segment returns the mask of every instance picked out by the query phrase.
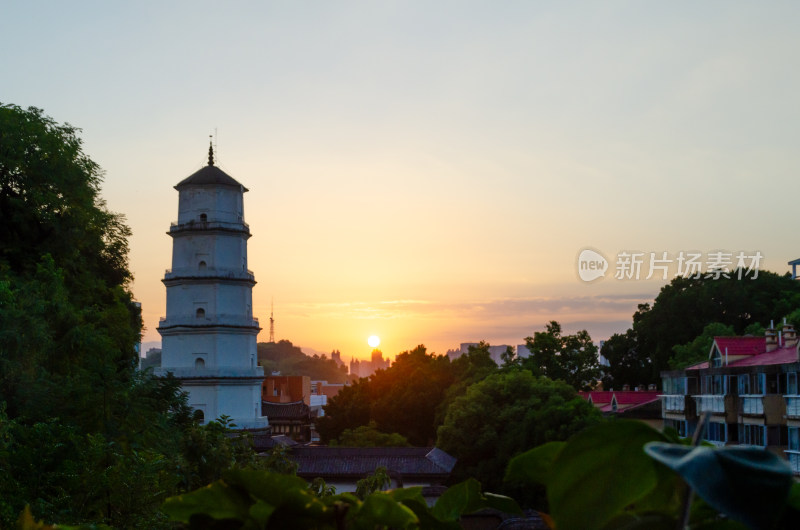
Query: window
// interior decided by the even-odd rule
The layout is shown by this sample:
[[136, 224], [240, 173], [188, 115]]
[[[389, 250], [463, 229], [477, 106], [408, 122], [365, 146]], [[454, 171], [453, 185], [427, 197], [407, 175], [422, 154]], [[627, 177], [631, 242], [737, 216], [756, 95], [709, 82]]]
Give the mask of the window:
[[800, 428], [796, 427], [788, 427], [788, 450], [800, 451]]
[[766, 381], [766, 374], [762, 373], [758, 374], [753, 374], [753, 393], [758, 395], [762, 395], [765, 393]]
[[708, 375], [701, 378], [701, 394], [706, 394], [723, 395], [727, 393], [726, 377], [721, 375]]
[[739, 443], [742, 445], [747, 445], [764, 447], [766, 444], [765, 425], [739, 424]]
[[198, 308], [196, 311], [196, 318], [200, 319], [201, 318], [205, 318], [205, 312], [204, 308]]
[[738, 376], [738, 391], [739, 395], [750, 395], [750, 378], [749, 374], [748, 374]]
[[200, 221], [205, 223], [206, 221], [207, 223], [207, 214], [203, 213], [201, 214], [200, 215]]
[[723, 443], [727, 441], [727, 427], [725, 423], [714, 422], [710, 422], [707, 427], [705, 438], [708, 441], [717, 442], [721, 442]]
[[711, 359], [711, 367], [720, 367], [722, 364], [722, 357], [718, 349], [715, 346]]
[[665, 377], [663, 380], [663, 390], [665, 394], [676, 395], [686, 395], [686, 377]]
[[198, 409], [194, 411], [194, 417], [198, 422], [203, 423], [204, 421], [204, 411], [199, 409]]
[[664, 422], [664, 428], [671, 428], [676, 430], [679, 436], [684, 437], [688, 437], [687, 420], [665, 419]]
[[203, 358], [197, 358], [195, 361], [195, 369], [203, 369], [205, 366], [205, 362]]
[[201, 271], [206, 269], [207, 267], [207, 265], [205, 261], [200, 261], [198, 264], [198, 269], [201, 270]]
[[798, 395], [797, 372], [790, 372], [786, 374], [787, 378], [787, 394], [792, 395]]

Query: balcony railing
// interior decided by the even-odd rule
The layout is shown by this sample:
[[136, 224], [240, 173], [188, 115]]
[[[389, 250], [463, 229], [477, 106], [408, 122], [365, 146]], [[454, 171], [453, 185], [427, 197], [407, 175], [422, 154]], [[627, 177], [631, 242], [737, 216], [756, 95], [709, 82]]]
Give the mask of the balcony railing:
[[161, 317], [159, 320], [159, 328], [165, 328], [177, 326], [190, 326], [194, 327], [201, 326], [225, 326], [248, 327], [259, 327], [259, 322], [257, 318], [240, 315], [229, 315], [223, 314], [221, 315], [215, 315], [199, 317], [192, 315], [180, 315], [168, 317]]
[[254, 273], [250, 270], [242, 270], [220, 269], [207, 267], [206, 269], [185, 268], [166, 269], [164, 279], [168, 280], [176, 278], [209, 278], [232, 279], [239, 279], [254, 280]]
[[249, 232], [249, 225], [243, 221], [233, 222], [214, 219], [204, 221], [192, 220], [185, 223], [171, 222], [169, 233], [187, 230], [212, 230], [216, 229]]
[[800, 474], [800, 451], [796, 450], [785, 450], [784, 452], [786, 453], [788, 461], [793, 472], [796, 475]]
[[800, 395], [785, 395], [784, 398], [786, 402], [786, 416], [789, 418], [800, 418]]
[[741, 406], [740, 413], [744, 415], [764, 415], [763, 395], [741, 395]]
[[685, 408], [686, 400], [686, 395], [662, 395], [663, 401], [663, 410], [671, 412], [684, 412]]
[[698, 395], [692, 396], [695, 400], [698, 414], [705, 412], [718, 413], [725, 413], [724, 395]]

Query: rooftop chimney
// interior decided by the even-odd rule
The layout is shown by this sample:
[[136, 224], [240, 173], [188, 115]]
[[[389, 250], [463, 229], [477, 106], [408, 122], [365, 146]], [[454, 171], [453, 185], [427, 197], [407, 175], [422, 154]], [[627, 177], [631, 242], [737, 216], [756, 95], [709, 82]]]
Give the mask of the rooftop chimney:
[[622, 388], [622, 391], [630, 391], [630, 385], [628, 384], [624, 384]]
[[784, 344], [785, 347], [794, 347], [798, 344], [797, 334], [792, 324], [786, 322], [784, 317], [784, 322], [782, 328], [782, 332]]
[[770, 352], [776, 350], [778, 347], [778, 342], [777, 331], [775, 330], [773, 321], [771, 321], [769, 328], [765, 330], [766, 348], [766, 352]]

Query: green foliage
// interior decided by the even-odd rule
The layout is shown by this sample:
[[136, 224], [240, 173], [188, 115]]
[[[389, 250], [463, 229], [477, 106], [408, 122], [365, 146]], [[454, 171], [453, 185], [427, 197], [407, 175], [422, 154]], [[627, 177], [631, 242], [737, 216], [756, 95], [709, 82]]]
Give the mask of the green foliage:
[[345, 430], [367, 425], [370, 421], [370, 409], [371, 401], [369, 380], [362, 378], [340, 390], [338, 394], [328, 399], [328, 404], [324, 407], [325, 415], [317, 419], [316, 426], [323, 443], [327, 443], [340, 437]]
[[[498, 371], [498, 367], [491, 356], [489, 343], [482, 341], [476, 346], [470, 345], [467, 352], [451, 362], [451, 368], [453, 372], [454, 382], [447, 388], [443, 398], [436, 411], [435, 424], [439, 427], [444, 421], [446, 411], [454, 400], [465, 393], [469, 386], [484, 379], [490, 375]], [[519, 365], [506, 363], [506, 369], [514, 369]], [[508, 350], [503, 354], [508, 356]]]
[[522, 512], [518, 505], [510, 498], [489, 493], [482, 493], [480, 483], [474, 479], [469, 479], [449, 488], [437, 501], [432, 510], [432, 514], [439, 519], [445, 521], [456, 521], [462, 514], [471, 513], [486, 508], [493, 508], [505, 513], [521, 514]]
[[432, 445], [436, 436], [436, 430], [444, 420], [446, 409], [453, 400], [464, 393], [469, 385], [499, 371], [496, 363], [490, 358], [488, 343], [482, 342], [476, 347], [470, 347], [468, 353], [451, 362], [448, 357], [427, 353], [423, 345], [398, 355], [391, 366], [342, 389], [337, 395], [330, 399], [325, 409], [325, 416], [317, 420], [317, 429], [325, 443], [338, 439], [342, 446], [341, 437], [345, 430], [353, 430], [374, 421], [378, 431], [386, 433], [396, 433], [406, 438], [410, 444], [418, 446]]
[[316, 477], [309, 486], [309, 489], [318, 497], [323, 498], [335, 495], [336, 494], [336, 490], [335, 486], [327, 485], [325, 481], [320, 477]]
[[572, 386], [577, 390], [587, 390], [593, 387], [600, 375], [597, 347], [593, 343], [587, 331], [582, 330], [572, 335], [562, 335], [562, 330], [560, 324], [554, 320], [547, 324], [545, 332], [535, 332], [533, 337], [528, 337], [524, 340], [531, 355], [521, 361], [523, 367], [538, 376], [545, 376], [554, 380], [561, 380]]
[[794, 484], [787, 464], [774, 454], [761, 449], [737, 447], [689, 447], [669, 433], [661, 433], [639, 421], [618, 420], [597, 425], [577, 434], [566, 442], [539, 447], [514, 458], [509, 464], [506, 474], [507, 480], [523, 481], [529, 488], [542, 483], [546, 488], [551, 516], [559, 530], [595, 528], [608, 529], [675, 529], [688, 504], [684, 505], [682, 499], [688, 499], [685, 480], [700, 497], [691, 507], [690, 528], [744, 528], [726, 517], [742, 522], [753, 528], [783, 528], [798, 515], [793, 495], [800, 495], [800, 485]]
[[357, 481], [355, 495], [362, 500], [369, 495], [375, 492], [382, 490], [391, 484], [391, 479], [386, 468], [382, 466], [379, 466], [372, 475], [370, 475], [361, 480]]
[[398, 355], [390, 368], [376, 372], [369, 380], [370, 406], [370, 419], [374, 420], [381, 431], [400, 434], [408, 439], [409, 443], [416, 446], [431, 445], [436, 437], [436, 409], [445, 397], [447, 388], [457, 380], [447, 356], [428, 355], [423, 345], [416, 348]]
[[57, 124], [38, 110], [0, 104], [0, 246], [0, 527], [11, 527], [26, 505], [31, 508], [26, 524], [38, 518], [70, 524], [108, 524], [116, 527], [163, 528], [169, 524], [158, 508], [167, 496], [214, 479], [228, 466], [256, 463], [250, 446], [229, 438], [225, 425], [201, 427], [194, 424], [177, 380], [173, 378], [154, 379], [149, 372], [138, 372], [136, 349], [142, 327], [141, 317], [128, 288], [131, 277], [127, 260], [129, 230], [122, 216], [109, 212], [100, 197], [101, 170], [82, 150], [77, 128]]
[[264, 458], [257, 456], [253, 449], [252, 438], [248, 433], [233, 432], [234, 425], [229, 418], [224, 415], [217, 420], [208, 422], [205, 426], [192, 425], [183, 432], [181, 451], [183, 457], [180, 468], [182, 473], [181, 489], [190, 490], [219, 479], [225, 471], [232, 468], [245, 469], [269, 469], [280, 472], [294, 471], [296, 465], [288, 460], [280, 449], [274, 451]]
[[354, 429], [374, 421], [379, 431], [387, 433], [399, 433], [415, 446], [431, 445], [436, 436], [437, 412], [446, 397], [448, 388], [457, 382], [458, 372], [451, 364], [447, 356], [428, 355], [423, 345], [397, 355], [394, 363], [387, 370], [379, 370], [368, 379], [363, 378], [352, 385], [347, 386], [331, 399], [325, 409], [325, 416], [317, 420], [317, 429], [324, 443], [339, 438], [346, 429]]
[[565, 383], [533, 376], [527, 369], [495, 374], [469, 387], [464, 395], [456, 399], [448, 409], [444, 424], [439, 429], [437, 446], [459, 459], [452, 474], [455, 480], [474, 477], [491, 490], [498, 491], [503, 487], [502, 480], [503, 473], [510, 458], [524, 451], [551, 441], [565, 440], [588, 426], [601, 421], [600, 414], [591, 404], [579, 397], [574, 389]]
[[634, 387], [652, 379], [652, 360], [646, 355], [640, 354], [635, 332], [630, 328], [623, 334], [615, 334], [605, 341], [600, 351], [601, 355], [608, 361], [608, 366], [603, 368], [604, 375], [602, 380], [604, 389], [621, 389], [624, 383]]
[[368, 425], [358, 427], [354, 429], [345, 429], [340, 436], [338, 440], [332, 440], [330, 445], [334, 446], [355, 447], [407, 447], [410, 445], [405, 437], [397, 433], [383, 433], [378, 430], [376, 422], [370, 421]]
[[[295, 475], [299, 465], [288, 457], [288, 447], [281, 445], [276, 445], [265, 455], [259, 456], [260, 462], [258, 466], [248, 466], [254, 467], [275, 473], [290, 475]], [[321, 491], [324, 491], [324, 480]]]
[[692, 341], [686, 344], [673, 346], [674, 355], [669, 362], [671, 369], [681, 369], [708, 360], [714, 337], [719, 336], [731, 336], [735, 334], [733, 326], [723, 324], [716, 322], [705, 326], [702, 333]]
[[26, 504], [38, 518], [57, 519], [69, 524], [93, 521], [123, 526], [133, 524], [155, 528], [164, 523], [156, 508], [180, 482], [180, 433], [191, 423], [175, 379], [155, 381], [148, 375], [137, 373], [135, 345], [141, 333], [141, 317], [128, 289], [127, 238], [130, 233], [121, 216], [108, 211], [99, 195], [101, 169], [84, 154], [75, 127], [57, 124], [38, 110], [0, 104], [0, 246], [0, 402], [4, 411], [0, 416], [0, 526], [10, 526]]
[[481, 492], [479, 484], [475, 480], [449, 488], [432, 508], [428, 508], [419, 488], [398, 489], [387, 492], [374, 491], [365, 495], [363, 499], [348, 493], [317, 496], [301, 478], [258, 471], [231, 470], [222, 479], [196, 491], [168, 499], [162, 508], [172, 521], [182, 523], [191, 529], [223, 528], [230, 529], [306, 528], [323, 529], [374, 529], [378, 528], [455, 530], [461, 527], [457, 522], [462, 515], [486, 508], [494, 508], [513, 513], [520, 513], [519, 507], [509, 498]]
[[257, 350], [258, 361], [265, 369], [265, 373], [269, 374], [273, 371], [278, 371], [283, 375], [309, 376], [313, 380], [323, 380], [332, 383], [343, 383], [350, 380], [347, 368], [344, 364], [340, 366], [332, 358], [328, 359], [326, 355], [319, 356], [315, 354], [311, 356], [304, 354], [300, 348], [295, 346], [289, 340], [281, 340], [276, 343], [257, 343]]

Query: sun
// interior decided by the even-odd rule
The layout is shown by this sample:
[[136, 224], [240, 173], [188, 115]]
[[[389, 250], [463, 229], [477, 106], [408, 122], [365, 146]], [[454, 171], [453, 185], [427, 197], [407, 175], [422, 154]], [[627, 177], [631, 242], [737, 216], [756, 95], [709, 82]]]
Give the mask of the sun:
[[369, 346], [374, 348], [378, 346], [380, 343], [380, 338], [375, 335], [371, 335], [367, 340]]

